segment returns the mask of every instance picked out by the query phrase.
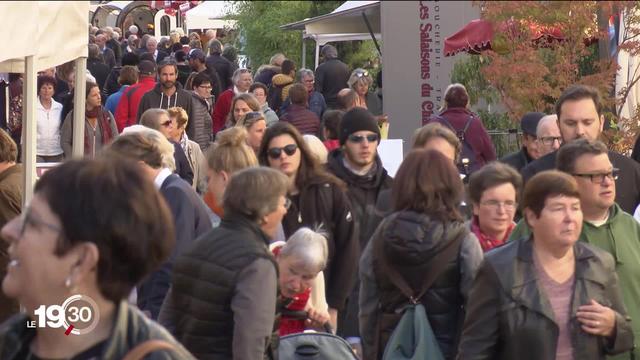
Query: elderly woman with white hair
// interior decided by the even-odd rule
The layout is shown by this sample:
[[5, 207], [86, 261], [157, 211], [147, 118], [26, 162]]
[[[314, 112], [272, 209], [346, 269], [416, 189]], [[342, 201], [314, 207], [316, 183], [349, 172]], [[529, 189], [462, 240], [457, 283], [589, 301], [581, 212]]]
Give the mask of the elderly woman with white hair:
[[[290, 237], [286, 243], [281, 241], [272, 244], [270, 248], [276, 257], [279, 269], [279, 285], [278, 310], [282, 314], [279, 325], [279, 336], [302, 332], [306, 329], [318, 329], [323, 327], [329, 320], [328, 306], [324, 296], [324, 280], [322, 272], [327, 263], [328, 251], [327, 240], [323, 234], [304, 227], [299, 229]], [[301, 311], [307, 312], [307, 320], [288, 315]]]

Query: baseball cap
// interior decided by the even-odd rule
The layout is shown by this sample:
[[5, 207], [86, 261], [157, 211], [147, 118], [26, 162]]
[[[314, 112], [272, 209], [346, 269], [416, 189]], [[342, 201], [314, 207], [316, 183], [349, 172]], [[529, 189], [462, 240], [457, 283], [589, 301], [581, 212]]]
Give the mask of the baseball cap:
[[189, 53], [189, 59], [197, 59], [203, 61], [205, 60], [205, 56], [204, 52], [200, 49], [195, 48], [197, 49], [192, 49]]
[[156, 66], [155, 65], [152, 61], [146, 60], [142, 60], [138, 65], [138, 67], [140, 74], [150, 75], [151, 74], [155, 74], [156, 70]]
[[521, 128], [524, 134], [527, 134], [532, 136], [536, 136], [537, 125], [542, 117], [546, 116], [546, 114], [541, 112], [528, 112], [521, 118], [520, 123]]

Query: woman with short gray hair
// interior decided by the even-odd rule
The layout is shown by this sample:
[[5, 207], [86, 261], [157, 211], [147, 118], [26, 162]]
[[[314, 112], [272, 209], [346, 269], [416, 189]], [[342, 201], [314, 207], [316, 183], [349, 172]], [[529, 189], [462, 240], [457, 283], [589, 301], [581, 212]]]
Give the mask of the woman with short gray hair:
[[198, 358], [253, 359], [275, 358], [270, 346], [275, 317], [277, 290], [277, 265], [268, 249], [268, 245], [275, 234], [290, 202], [285, 197], [288, 184], [286, 176], [276, 170], [263, 167], [252, 167], [240, 171], [232, 176], [223, 196], [224, 216], [219, 226], [202, 237], [193, 246], [178, 257], [174, 265], [172, 287], [164, 302], [159, 321], [173, 333], [178, 340]]
[[[302, 332], [306, 329], [315, 328], [320, 328], [331, 319], [328, 312], [328, 306], [324, 297], [324, 279], [321, 271], [326, 267], [329, 252], [326, 237], [321, 233], [305, 227], [298, 229], [286, 242], [277, 242], [271, 245], [271, 250], [276, 256], [279, 268], [279, 287], [278, 308], [281, 315], [279, 329], [279, 336]], [[307, 319], [299, 319], [290, 315], [292, 312], [307, 311]]]

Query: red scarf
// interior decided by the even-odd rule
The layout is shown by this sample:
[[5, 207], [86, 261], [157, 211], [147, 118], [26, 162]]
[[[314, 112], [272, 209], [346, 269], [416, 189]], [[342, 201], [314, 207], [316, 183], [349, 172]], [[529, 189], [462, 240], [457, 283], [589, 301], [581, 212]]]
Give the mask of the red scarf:
[[508, 239], [515, 226], [512, 222], [505, 233], [505, 236], [502, 240], [494, 239], [483, 233], [480, 229], [477, 216], [473, 216], [471, 226], [471, 230], [478, 239], [483, 250], [483, 252], [486, 252], [505, 243]]
[[[102, 106], [98, 106], [93, 108], [92, 110], [85, 110], [85, 118], [97, 118], [97, 127], [100, 128], [102, 144], [103, 146], [109, 144], [113, 137], [110, 125], [110, 117], [106, 110]], [[85, 155], [90, 154], [91, 149], [89, 143], [88, 133], [89, 132], [85, 131], [85, 135], [84, 150]]]

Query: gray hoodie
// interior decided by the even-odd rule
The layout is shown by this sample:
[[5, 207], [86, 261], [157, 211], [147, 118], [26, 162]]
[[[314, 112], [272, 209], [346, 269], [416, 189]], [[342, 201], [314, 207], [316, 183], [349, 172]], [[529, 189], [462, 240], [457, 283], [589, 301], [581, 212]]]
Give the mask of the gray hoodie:
[[[175, 82], [176, 91], [171, 97], [164, 94], [161, 89], [161, 84], [159, 83], [151, 90], [144, 94], [140, 102], [136, 119], [138, 124], [142, 115], [147, 109], [155, 108], [168, 109], [172, 107], [181, 107], [186, 111], [189, 119], [193, 119], [193, 108], [191, 92], [184, 90], [179, 82]], [[189, 121], [186, 129], [187, 135], [191, 138], [195, 138], [193, 122]]]

